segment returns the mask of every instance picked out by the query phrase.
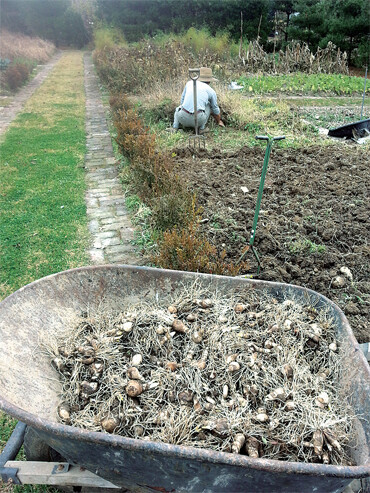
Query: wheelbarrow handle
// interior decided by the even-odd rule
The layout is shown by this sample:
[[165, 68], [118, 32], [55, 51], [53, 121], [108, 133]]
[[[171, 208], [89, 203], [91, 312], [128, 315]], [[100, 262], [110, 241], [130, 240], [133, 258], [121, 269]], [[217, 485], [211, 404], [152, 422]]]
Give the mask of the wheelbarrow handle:
[[199, 78], [200, 74], [200, 70], [199, 68], [195, 68], [193, 69], [189, 68], [189, 75], [192, 80], [195, 81]]
[[[14, 460], [24, 442], [24, 438], [26, 427], [27, 425], [19, 421], [15, 427], [12, 433], [3, 450], [0, 455], [0, 469], [5, 466], [6, 462], [10, 460]], [[1, 474], [0, 477], [1, 480]]]

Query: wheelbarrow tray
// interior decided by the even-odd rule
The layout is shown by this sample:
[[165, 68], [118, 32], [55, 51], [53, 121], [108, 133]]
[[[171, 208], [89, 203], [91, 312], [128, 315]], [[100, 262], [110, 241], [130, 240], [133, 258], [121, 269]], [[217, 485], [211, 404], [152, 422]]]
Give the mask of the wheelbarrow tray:
[[362, 120], [342, 126], [333, 129], [329, 129], [328, 136], [340, 138], [350, 138], [354, 137], [354, 132], [357, 132], [359, 134], [364, 133], [366, 136], [366, 131], [370, 131], [370, 119]]
[[[284, 492], [301, 493], [314, 491], [320, 493], [339, 492], [355, 478], [365, 478], [370, 476], [369, 446], [370, 441], [370, 370], [345, 316], [337, 306], [325, 297], [308, 289], [286, 284], [132, 266], [117, 265], [87, 267], [66, 271], [43, 278], [20, 289], [0, 303], [0, 408], [36, 430], [40, 438], [72, 464], [79, 465], [118, 486], [127, 488], [134, 492], [254, 492], [263, 493]], [[356, 421], [356, 432], [349, 450], [356, 465], [351, 467], [250, 458], [246, 456], [203, 449], [158, 443], [85, 430], [59, 423], [57, 417], [61, 386], [57, 372], [51, 367], [49, 357], [39, 350], [39, 341], [50, 331], [58, 331], [67, 326], [70, 316], [106, 302], [111, 306], [119, 305], [122, 299], [137, 300], [166, 299], [176, 288], [193, 283], [196, 278], [203, 287], [226, 294], [246, 290], [265, 291], [280, 299], [288, 297], [305, 300], [309, 297], [315, 306], [328, 308], [334, 320], [338, 337], [342, 340], [339, 350], [343, 353], [344, 377], [339, 390], [348, 397], [358, 417]]]

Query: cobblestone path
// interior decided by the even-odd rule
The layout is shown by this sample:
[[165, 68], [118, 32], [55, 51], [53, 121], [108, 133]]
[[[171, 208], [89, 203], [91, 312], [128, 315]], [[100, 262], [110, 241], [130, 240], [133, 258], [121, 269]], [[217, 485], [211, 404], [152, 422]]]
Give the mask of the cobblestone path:
[[125, 199], [118, 175], [118, 170], [115, 160], [106, 117], [107, 108], [103, 104], [99, 87], [99, 81], [93, 65], [91, 54], [84, 55], [86, 105], [86, 123], [87, 147], [85, 159], [86, 177], [88, 189], [86, 195], [87, 211], [89, 223], [89, 229], [92, 236], [92, 245], [89, 251], [91, 263], [95, 264], [110, 263], [141, 264], [143, 261], [135, 251], [132, 245], [133, 229], [125, 207]]
[[62, 52], [59, 51], [50, 59], [48, 63], [44, 65], [37, 75], [15, 95], [11, 104], [6, 107], [0, 107], [0, 136], [4, 134], [10, 124], [22, 109], [25, 103], [32, 95], [35, 91], [46, 79], [51, 71], [62, 56]]

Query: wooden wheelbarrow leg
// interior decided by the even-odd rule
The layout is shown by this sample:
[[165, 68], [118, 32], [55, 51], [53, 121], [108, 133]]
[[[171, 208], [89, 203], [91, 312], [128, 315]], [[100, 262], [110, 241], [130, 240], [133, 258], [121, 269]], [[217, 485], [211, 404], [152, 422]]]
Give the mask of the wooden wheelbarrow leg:
[[4, 470], [17, 471], [16, 475], [18, 480], [17, 484], [25, 485], [26, 484], [64, 486], [70, 485], [77, 486], [95, 488], [99, 488], [120, 489], [120, 488], [89, 471], [79, 466], [75, 466], [64, 462], [50, 462], [28, 461], [8, 461], [5, 465]]

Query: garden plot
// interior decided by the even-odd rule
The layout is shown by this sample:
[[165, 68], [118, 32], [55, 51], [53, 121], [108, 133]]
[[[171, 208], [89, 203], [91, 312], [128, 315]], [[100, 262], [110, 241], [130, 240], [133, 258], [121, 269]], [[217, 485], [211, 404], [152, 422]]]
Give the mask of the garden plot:
[[[360, 120], [360, 112], [358, 107], [350, 106], [337, 106], [329, 107], [317, 106], [301, 107], [299, 110], [299, 116], [305, 121], [319, 128], [330, 129], [354, 123]], [[365, 112], [367, 112], [367, 107], [365, 107]]]
[[[370, 186], [367, 152], [350, 144], [340, 144], [327, 147], [309, 147], [305, 149], [280, 149], [276, 146], [272, 151], [266, 181], [255, 242], [255, 246], [262, 261], [262, 269], [258, 278], [295, 284], [308, 287], [325, 295], [339, 305], [346, 314], [357, 339], [364, 342], [369, 340], [370, 290], [370, 219], [368, 192]], [[185, 179], [196, 193], [199, 204], [204, 208], [202, 226], [203, 233], [221, 250], [226, 250], [227, 259], [237, 262], [249, 241], [265, 148], [257, 147], [249, 148], [245, 147], [234, 152], [224, 153], [218, 150], [199, 152], [196, 160], [188, 149], [177, 149], [177, 172]], [[245, 273], [256, 277], [257, 265], [251, 253], [246, 256], [250, 263], [250, 269]]]

